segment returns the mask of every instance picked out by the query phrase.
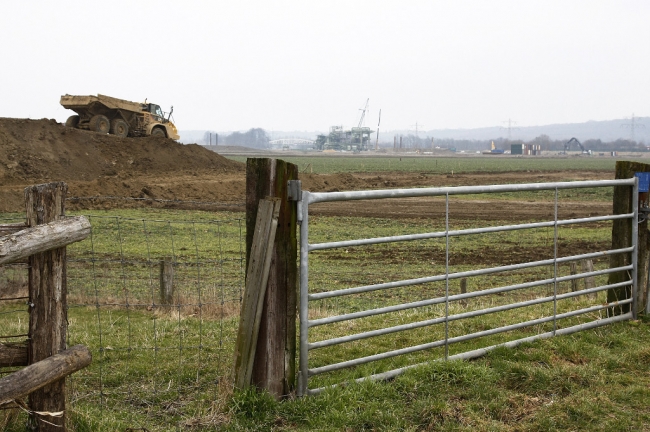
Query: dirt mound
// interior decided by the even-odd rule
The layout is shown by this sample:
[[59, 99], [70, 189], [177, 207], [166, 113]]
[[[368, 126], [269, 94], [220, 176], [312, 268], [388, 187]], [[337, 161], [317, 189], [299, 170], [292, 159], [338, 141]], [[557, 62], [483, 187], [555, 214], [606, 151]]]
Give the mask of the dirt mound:
[[57, 180], [71, 181], [78, 180], [92, 181], [105, 176], [113, 176], [123, 173], [136, 173], [140, 175], [168, 175], [172, 173], [187, 173], [218, 172], [226, 173], [244, 172], [244, 165], [227, 159], [198, 145], [183, 145], [169, 139], [152, 137], [140, 138], [120, 138], [110, 135], [103, 135], [87, 131], [68, 128], [54, 120], [39, 120], [0, 118], [0, 182], [4, 185], [34, 183]]
[[[53, 120], [36, 120], [0, 118], [0, 212], [24, 212], [23, 189], [28, 186], [53, 181], [66, 181], [69, 187], [67, 209], [77, 209], [126, 207], [148, 205], [213, 209], [220, 208], [242, 210], [245, 199], [245, 165], [228, 159], [198, 145], [185, 145], [163, 138], [119, 138], [65, 127]], [[301, 174], [304, 189], [314, 192], [435, 186], [456, 186], [463, 185], [598, 179], [612, 178], [612, 172], [535, 172], [478, 173], [457, 175], [397, 172], [331, 174], [327, 175]], [[404, 210], [408, 204], [410, 217], [431, 217], [435, 212], [431, 202], [420, 200], [416, 204], [393, 200], [378, 202], [333, 203], [320, 205], [316, 213], [368, 217], [405, 217]], [[523, 220], [539, 216], [540, 209], [514, 202], [508, 212], [512, 218]], [[587, 203], [577, 203], [565, 211], [579, 215], [592, 213], [594, 206]], [[458, 212], [472, 218], [477, 217], [477, 201], [468, 201]], [[492, 218], [492, 207], [480, 206], [481, 218]]]

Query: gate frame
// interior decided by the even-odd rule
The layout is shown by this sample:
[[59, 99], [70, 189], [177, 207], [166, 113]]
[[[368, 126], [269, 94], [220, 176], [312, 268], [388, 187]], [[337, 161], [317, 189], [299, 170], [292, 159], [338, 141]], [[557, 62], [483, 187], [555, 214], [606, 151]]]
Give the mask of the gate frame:
[[[593, 254], [599, 256], [631, 252], [631, 265], [597, 272], [593, 274], [609, 273], [632, 269], [631, 280], [622, 283], [597, 287], [597, 291], [632, 285], [631, 298], [615, 303], [599, 306], [598, 309], [608, 309], [616, 304], [633, 303], [631, 312], [556, 330], [557, 311], [554, 305], [553, 321], [554, 327], [552, 331], [450, 356], [448, 352], [449, 341], [447, 331], [444, 338], [445, 354], [444, 360], [476, 358], [499, 346], [513, 347], [522, 343], [579, 331], [629, 319], [636, 319], [638, 291], [637, 283], [638, 253], [638, 179], [634, 177], [629, 179], [496, 185], [405, 189], [375, 190], [315, 193], [302, 190], [298, 204], [298, 222], [300, 226], [300, 288], [299, 302], [300, 328], [299, 332], [300, 350], [297, 395], [302, 396], [319, 393], [326, 388], [308, 389], [309, 370], [308, 365], [309, 344], [308, 340], [309, 274], [308, 256], [310, 251], [330, 248], [384, 243], [441, 237], [446, 237], [446, 270], [444, 276], [404, 280], [370, 286], [331, 291], [340, 295], [342, 290], [348, 293], [367, 291], [395, 286], [413, 285], [438, 280], [446, 280], [444, 302], [447, 310], [449, 302], [449, 204], [449, 195], [486, 194], [504, 192], [555, 190], [555, 214], [553, 222], [544, 222], [466, 230], [468, 234], [511, 230], [553, 226], [555, 230], [554, 245], [554, 258], [543, 265], [554, 264], [555, 270], [552, 280], [554, 284], [553, 302], [557, 303], [557, 284], [568, 277], [558, 278], [557, 273], [557, 253], [557, 229], [559, 225], [622, 219], [630, 219], [632, 223], [631, 245], [625, 249], [610, 250]], [[309, 245], [309, 206], [316, 203], [342, 201], [397, 198], [426, 197], [446, 196], [445, 231], [441, 232], [344, 241]], [[574, 219], [558, 220], [558, 190], [613, 186], [633, 186], [632, 213]], [[360, 378], [355, 381], [389, 379], [427, 362], [408, 366], [378, 374]], [[449, 316], [447, 312], [440, 322], [448, 326]], [[519, 268], [523, 265], [531, 266], [531, 262], [506, 267]], [[480, 270], [469, 272], [473, 275], [486, 274]], [[586, 313], [589, 309], [575, 311], [575, 315]], [[465, 298], [472, 297], [474, 293], [460, 294]], [[504, 271], [504, 267], [496, 267], [497, 271]], [[584, 256], [570, 256], [573, 260]], [[327, 293], [320, 293], [323, 299]], [[582, 289], [577, 295], [586, 292]], [[377, 360], [383, 357], [378, 353]]]

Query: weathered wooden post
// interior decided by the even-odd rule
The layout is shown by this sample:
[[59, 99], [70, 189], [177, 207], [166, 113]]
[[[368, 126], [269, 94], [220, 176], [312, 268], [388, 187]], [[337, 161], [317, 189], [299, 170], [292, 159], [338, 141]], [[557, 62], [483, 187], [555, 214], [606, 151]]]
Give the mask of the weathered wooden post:
[[[61, 247], [32, 255], [29, 259], [29, 302], [30, 310], [28, 364], [34, 364], [66, 349], [67, 320], [66, 247]], [[26, 214], [27, 226], [32, 227], [64, 218], [64, 204], [67, 192], [67, 184], [60, 182], [32, 186], [25, 189]], [[29, 404], [31, 410], [41, 412], [65, 412], [65, 379], [60, 379], [31, 393]], [[45, 432], [65, 430], [65, 416], [57, 417], [42, 415], [32, 415], [31, 420], [37, 431]]]
[[280, 198], [266, 198], [260, 201], [251, 250], [247, 264], [246, 284], [241, 306], [241, 311], [235, 349], [234, 380], [236, 389], [244, 389], [251, 385], [253, 369], [267, 285], [276, 233], [281, 202]]
[[[638, 287], [637, 312], [643, 310], [646, 303], [648, 283], [649, 251], [648, 221], [646, 220], [638, 225], [638, 264], [637, 279]], [[631, 225], [628, 219], [614, 220], [612, 224], [612, 249], [630, 247], [632, 232]], [[628, 186], [615, 186], [613, 200], [613, 214], [632, 213], [633, 200], [639, 197], [632, 197], [632, 189]], [[634, 177], [635, 172], [650, 172], [650, 165], [631, 161], [617, 161], [615, 179], [626, 179]], [[631, 287], [626, 287], [610, 289], [607, 293], [607, 301], [611, 302], [631, 298]], [[618, 254], [610, 256], [610, 267], [628, 266], [632, 260], [630, 254]], [[621, 272], [609, 274], [608, 285], [629, 280], [630, 276]], [[617, 315], [629, 312], [631, 308], [629, 303], [618, 307], [611, 308], [610, 315]]]
[[[593, 261], [590, 259], [582, 259], [581, 262], [581, 268], [583, 273], [588, 273], [594, 271]], [[596, 284], [594, 276], [587, 276], [583, 278], [585, 289], [591, 289], [596, 287]], [[597, 293], [588, 294], [588, 298], [595, 299], [597, 298]]]
[[160, 260], [160, 304], [170, 308], [174, 303], [174, 271], [173, 262], [168, 259]]
[[[460, 294], [464, 294], [467, 293], [467, 278], [461, 278], [460, 281]], [[459, 302], [463, 307], [467, 306], [467, 299], [463, 299]]]
[[[570, 269], [570, 275], [575, 276], [573, 275], [577, 275], [577, 264], [574, 260], [569, 263]], [[573, 279], [570, 281], [571, 285], [571, 292], [575, 292], [579, 290], [578, 285], [578, 279]], [[575, 300], [579, 299], [576, 297], [574, 297], [574, 301]]]
[[290, 394], [295, 386], [296, 326], [297, 284], [297, 239], [296, 235], [297, 221], [296, 202], [288, 200], [287, 181], [298, 179], [298, 166], [281, 160], [266, 158], [249, 158], [247, 162], [246, 199], [246, 257], [248, 263], [251, 250], [259, 200], [268, 197], [276, 197], [282, 199], [268, 279], [252, 373], [252, 383], [260, 388], [265, 389], [278, 398]]

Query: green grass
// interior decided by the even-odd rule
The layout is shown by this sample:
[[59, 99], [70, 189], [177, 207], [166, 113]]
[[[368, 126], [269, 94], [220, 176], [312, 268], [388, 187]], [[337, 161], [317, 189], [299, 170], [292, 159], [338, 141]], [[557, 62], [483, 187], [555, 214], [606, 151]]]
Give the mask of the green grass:
[[[68, 345], [83, 344], [89, 347], [93, 355], [93, 364], [73, 376], [68, 394], [71, 408], [70, 417], [73, 430], [121, 430], [146, 426], [150, 430], [168, 430], [191, 425], [203, 418], [212, 418], [213, 413], [221, 415], [225, 397], [230, 391], [230, 374], [241, 293], [243, 288], [245, 224], [243, 214], [154, 210], [85, 211], [92, 225], [92, 234], [88, 239], [68, 247], [67, 283], [68, 291]], [[27, 333], [28, 314], [24, 301], [0, 305], [1, 336]], [[159, 294], [160, 260], [173, 261], [175, 293], [172, 306], [162, 306]], [[26, 268], [14, 266], [0, 269], [1, 280], [18, 285], [26, 281]], [[23, 418], [11, 422], [18, 431]]]
[[[155, 210], [91, 211], [92, 238], [69, 247], [68, 286], [70, 296], [69, 345], [81, 343], [92, 348], [93, 365], [73, 375], [68, 389], [70, 429], [110, 431], [144, 427], [148, 430], [413, 430], [641, 430], [650, 428], [650, 377], [648, 373], [650, 324], [646, 322], [627, 322], [508, 349], [497, 349], [485, 357], [468, 362], [433, 362], [387, 382], [354, 384], [352, 380], [373, 373], [445, 357], [440, 348], [313, 377], [310, 388], [345, 383], [318, 396], [277, 402], [266, 395], [251, 391], [232, 393], [230, 372], [242, 280], [243, 214]], [[310, 285], [313, 292], [400, 279], [444, 273], [444, 239], [310, 253]], [[543, 228], [526, 231], [450, 238], [450, 272], [553, 257], [553, 228]], [[444, 220], [361, 218], [314, 216], [310, 217], [310, 243], [444, 230]], [[443, 338], [445, 329], [441, 325], [310, 351], [310, 366], [318, 366]], [[312, 302], [309, 318], [318, 318], [443, 295], [444, 283], [429, 284]], [[311, 341], [444, 316], [444, 304], [310, 329]], [[612, 226], [601, 223], [588, 226], [562, 227], [559, 231], [559, 255], [608, 248]], [[553, 303], [449, 323], [450, 337], [550, 315]], [[547, 286], [450, 304], [451, 314], [550, 295], [554, 288]], [[552, 277], [554, 269], [550, 266], [468, 279], [468, 291]], [[157, 290], [158, 267], [161, 259], [176, 261], [177, 307], [160, 307]], [[550, 330], [553, 325], [545, 323], [517, 333], [503, 333], [450, 346], [452, 354]], [[26, 331], [27, 311], [23, 303], [0, 305], [1, 334], [18, 334]], [[558, 301], [558, 312], [605, 302], [603, 292], [597, 299]], [[24, 430], [25, 413], [8, 419], [7, 431]], [[479, 221], [453, 220], [452, 230], [484, 225]], [[4, 280], [17, 280], [25, 268], [5, 269]], [[459, 293], [458, 280], [450, 283], [450, 294]], [[557, 323], [561, 327], [581, 322], [577, 318]], [[560, 265], [558, 275], [569, 274], [569, 265]], [[607, 260], [595, 260], [596, 269], [607, 267]], [[567, 282], [558, 287], [561, 293], [570, 290]], [[542, 194], [535, 201], [553, 199]]]
[[[327, 156], [292, 156], [278, 155], [281, 159], [297, 165], [301, 171], [311, 172], [321, 174], [342, 173], [385, 172], [395, 171], [416, 172], [431, 174], [445, 174], [453, 172], [457, 174], [480, 172], [539, 171], [577, 171], [581, 170], [614, 171], [616, 159], [608, 157], [558, 157], [554, 158], [505, 156], [501, 157], [453, 157], [447, 156], [439, 157], [429, 156], [425, 157], [389, 156], [366, 156], [362, 157], [349, 155]], [[230, 159], [246, 163], [247, 156], [225, 156]]]
[[607, 431], [647, 430], [650, 425], [650, 380], [647, 364], [643, 362], [650, 354], [645, 342], [650, 335], [649, 323], [628, 322], [592, 331], [523, 345], [515, 349], [499, 349], [482, 358], [468, 362], [437, 362], [408, 372], [390, 382], [351, 384], [343, 388], [334, 388], [318, 396], [278, 403], [265, 396], [248, 391], [235, 394], [231, 402], [233, 419], [225, 430], [357, 431], [361, 430], [452, 431], [535, 431], [580, 430]]

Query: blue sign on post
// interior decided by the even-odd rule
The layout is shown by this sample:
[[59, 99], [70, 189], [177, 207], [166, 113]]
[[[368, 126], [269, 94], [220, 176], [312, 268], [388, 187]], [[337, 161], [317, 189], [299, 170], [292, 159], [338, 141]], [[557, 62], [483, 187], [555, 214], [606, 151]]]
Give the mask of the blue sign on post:
[[639, 186], [639, 193], [643, 193], [648, 192], [650, 191], [650, 172], [636, 172], [634, 176], [638, 178]]

